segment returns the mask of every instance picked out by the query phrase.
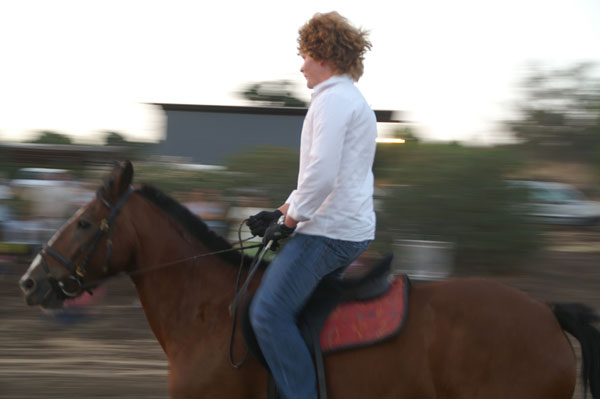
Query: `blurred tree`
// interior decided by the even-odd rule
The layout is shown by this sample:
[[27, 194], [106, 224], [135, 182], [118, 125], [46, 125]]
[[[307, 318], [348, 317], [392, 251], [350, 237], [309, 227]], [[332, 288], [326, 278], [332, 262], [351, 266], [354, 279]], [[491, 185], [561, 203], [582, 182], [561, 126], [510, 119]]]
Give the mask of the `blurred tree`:
[[128, 144], [127, 140], [124, 137], [124, 136], [118, 133], [110, 131], [106, 131], [104, 137], [104, 144], [108, 146], [123, 146]]
[[307, 107], [308, 103], [298, 97], [295, 93], [295, 87], [294, 83], [288, 80], [279, 80], [277, 81], [267, 81], [250, 84], [243, 89], [238, 94], [249, 101], [262, 103], [262, 104], [267, 106], [290, 107]]
[[378, 143], [376, 151], [376, 156], [374, 162], [373, 169], [375, 174], [375, 178], [380, 181], [386, 181], [394, 178], [398, 166], [402, 161], [398, 154], [404, 154], [407, 146], [411, 147], [419, 143], [418, 133], [414, 127], [404, 126], [394, 130], [392, 137], [397, 138], [401, 138], [405, 140], [405, 144]]
[[488, 270], [509, 270], [511, 266], [516, 268], [526, 255], [538, 249], [542, 243], [538, 227], [527, 223], [526, 218], [515, 211], [515, 205], [523, 202], [525, 193], [510, 188], [504, 180], [506, 175], [521, 165], [514, 152], [501, 148], [469, 148], [454, 144], [435, 144], [389, 145], [382, 144], [378, 146], [376, 163], [375, 174], [379, 181], [385, 181], [384, 194], [381, 199], [382, 208], [378, 214], [378, 239], [389, 246], [397, 238], [449, 241], [455, 245], [455, 266], [458, 272], [467, 273], [478, 267], [484, 267]]
[[73, 144], [71, 138], [66, 135], [50, 131], [41, 131], [36, 139], [30, 141], [30, 143], [41, 144], [61, 144], [65, 145]]
[[415, 143], [419, 143], [420, 141], [419, 136], [418, 138], [418, 133], [414, 127], [409, 126], [405, 126], [396, 130], [395, 135], [395, 137], [398, 137], [404, 139], [407, 144]]
[[248, 188], [250, 195], [255, 195], [268, 199], [272, 206], [280, 206], [295, 187], [298, 173], [299, 157], [299, 152], [285, 147], [261, 146], [231, 157], [226, 164], [228, 171], [232, 172], [231, 177], [232, 186], [238, 189]]
[[524, 99], [516, 105], [521, 118], [506, 123], [528, 150], [537, 155], [544, 157], [590, 161], [600, 150], [600, 79], [593, 75], [595, 65], [589, 63], [584, 63], [569, 68], [546, 71], [535, 69], [523, 82]]
[[137, 181], [154, 185], [167, 193], [186, 192], [200, 188], [216, 189], [223, 192], [225, 201], [235, 203], [239, 197], [267, 200], [273, 207], [281, 205], [295, 187], [298, 171], [299, 153], [288, 148], [264, 146], [251, 149], [245, 152], [234, 155], [228, 159], [225, 171], [219, 170], [206, 171], [188, 170], [177, 168], [166, 168], [160, 165], [136, 165], [136, 171]]
[[106, 131], [104, 134], [104, 145], [109, 146], [127, 147], [127, 154], [129, 158], [133, 160], [138, 159], [146, 159], [150, 156], [159, 152], [161, 145], [160, 143], [142, 142], [129, 141], [120, 133], [112, 131]]
[[166, 192], [172, 194], [179, 192], [188, 192], [192, 190], [200, 188], [224, 190], [231, 186], [229, 174], [218, 171], [206, 171], [188, 170], [177, 168], [170, 168], [159, 163], [153, 164], [140, 163], [136, 166], [136, 180], [145, 184], [153, 185]]

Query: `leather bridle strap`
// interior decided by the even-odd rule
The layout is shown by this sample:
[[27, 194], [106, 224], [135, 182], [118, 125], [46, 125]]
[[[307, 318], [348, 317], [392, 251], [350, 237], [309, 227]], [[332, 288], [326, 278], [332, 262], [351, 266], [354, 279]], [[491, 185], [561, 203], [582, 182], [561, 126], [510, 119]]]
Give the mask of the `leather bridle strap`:
[[[98, 193], [97, 196], [102, 203], [109, 208], [110, 212], [107, 218], [102, 220], [96, 233], [80, 248], [75, 253], [72, 259], [67, 259], [55, 250], [50, 245], [45, 245], [40, 253], [42, 265], [52, 285], [58, 284], [65, 295], [70, 296], [76, 296], [80, 293], [84, 286], [83, 279], [86, 273], [86, 267], [95, 252], [102, 237], [107, 233], [107, 244], [106, 264], [104, 272], [108, 273], [110, 266], [110, 258], [112, 251], [112, 234], [114, 222], [118, 214], [125, 203], [130, 196], [135, 190], [131, 185], [126, 192], [121, 197], [117, 203], [113, 206]], [[46, 254], [51, 256], [70, 272], [69, 279], [76, 282], [78, 286], [76, 291], [70, 291], [65, 288], [64, 282], [58, 280], [51, 274], [46, 258]], [[75, 265], [76, 260], [87, 251], [87, 254], [81, 264]]]
[[[127, 191], [123, 194], [115, 206], [111, 206], [104, 198], [100, 196], [101, 201], [109, 208], [110, 212], [108, 217], [101, 221], [100, 231], [107, 233], [106, 252], [106, 264], [104, 272], [108, 273], [110, 269], [110, 258], [112, 251], [112, 237], [114, 222], [121, 209], [130, 196], [135, 191], [133, 187], [129, 186]], [[92, 249], [88, 254], [85, 265], [88, 262], [96, 248], [99, 240], [97, 240]]]

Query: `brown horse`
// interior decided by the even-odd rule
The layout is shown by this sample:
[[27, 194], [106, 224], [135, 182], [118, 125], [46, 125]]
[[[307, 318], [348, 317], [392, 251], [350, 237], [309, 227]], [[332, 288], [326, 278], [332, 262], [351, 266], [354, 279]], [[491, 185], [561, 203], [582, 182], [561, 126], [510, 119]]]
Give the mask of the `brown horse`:
[[[78, 295], [84, 289], [97, 285], [107, 277], [122, 272], [129, 273], [136, 287], [150, 326], [167, 356], [169, 363], [168, 389], [172, 398], [266, 398], [267, 374], [252, 357], [239, 369], [232, 368], [227, 357], [232, 320], [231, 311], [240, 256], [236, 251], [201, 257], [197, 255], [231, 248], [226, 241], [209, 231], [205, 224], [172, 199], [152, 188], [131, 189], [133, 169], [129, 162], [116, 166], [94, 200], [80, 209], [55, 235], [32, 263], [20, 282], [28, 304], [59, 308], [66, 295]], [[582, 343], [584, 379], [594, 398], [600, 397], [599, 373], [600, 333], [589, 325], [596, 317], [584, 306], [548, 305], [515, 289], [482, 279], [469, 278], [417, 285], [411, 290], [407, 320], [403, 330], [394, 338], [373, 346], [334, 353], [325, 357], [329, 397], [334, 399], [371, 398], [572, 398], [576, 380], [576, 359], [563, 329], [574, 335]], [[245, 349], [241, 334], [236, 334], [234, 349], [238, 359]], [[254, 291], [260, 279], [260, 271], [249, 289]]]

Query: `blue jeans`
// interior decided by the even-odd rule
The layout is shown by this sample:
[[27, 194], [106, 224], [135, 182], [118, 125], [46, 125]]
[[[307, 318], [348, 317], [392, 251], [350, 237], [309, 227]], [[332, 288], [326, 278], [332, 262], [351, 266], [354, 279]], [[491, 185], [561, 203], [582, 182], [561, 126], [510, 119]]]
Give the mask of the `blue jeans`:
[[281, 398], [290, 399], [318, 399], [316, 377], [312, 358], [297, 325], [297, 317], [323, 277], [339, 278], [345, 269], [368, 247], [370, 240], [359, 242], [342, 241], [325, 237], [298, 233], [286, 244], [268, 268], [256, 293], [250, 309], [250, 320], [255, 332], [260, 347], [271, 370]]

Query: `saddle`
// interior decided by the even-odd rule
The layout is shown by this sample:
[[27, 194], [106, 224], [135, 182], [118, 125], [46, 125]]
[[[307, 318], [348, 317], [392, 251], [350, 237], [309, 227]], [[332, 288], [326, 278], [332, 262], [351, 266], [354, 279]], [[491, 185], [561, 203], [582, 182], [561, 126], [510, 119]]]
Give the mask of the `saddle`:
[[[320, 399], [327, 399], [323, 354], [372, 345], [389, 339], [398, 334], [404, 324], [410, 283], [406, 275], [401, 276], [390, 282], [390, 269], [392, 258], [391, 254], [384, 257], [363, 276], [339, 280], [323, 279], [308, 302], [298, 319], [298, 324], [305, 341], [313, 356], [317, 376]], [[249, 351], [270, 374], [269, 368], [260, 349], [250, 322], [248, 313], [252, 298], [246, 304], [242, 314], [242, 331]], [[268, 398], [276, 398], [276, 391], [274, 383], [270, 375]]]

